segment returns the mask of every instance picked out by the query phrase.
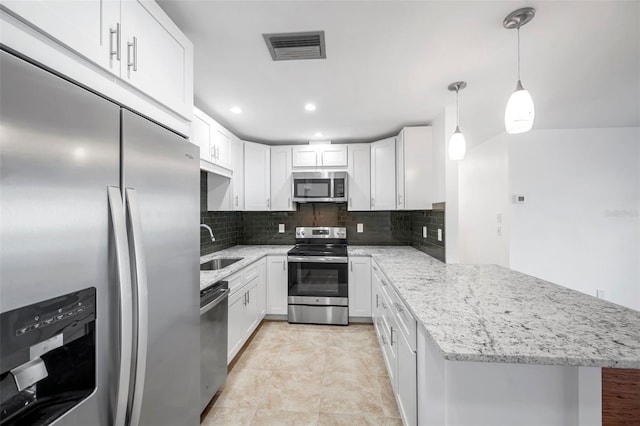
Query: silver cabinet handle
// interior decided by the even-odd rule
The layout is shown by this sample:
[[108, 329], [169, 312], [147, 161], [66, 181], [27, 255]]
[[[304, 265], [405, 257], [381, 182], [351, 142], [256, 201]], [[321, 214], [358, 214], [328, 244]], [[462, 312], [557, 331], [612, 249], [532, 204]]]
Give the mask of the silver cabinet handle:
[[246, 306], [247, 304], [247, 293], [244, 293], [243, 296], [243, 305]]
[[133, 263], [137, 305], [135, 310], [137, 314], [138, 329], [136, 338], [135, 369], [133, 377], [134, 383], [134, 398], [132, 402], [130, 425], [138, 425], [144, 389], [148, 339], [148, 287], [146, 261], [143, 242], [141, 217], [136, 189], [127, 188], [125, 192], [126, 198], [127, 221], [130, 226], [130, 239], [133, 247], [132, 258]]
[[[117, 60], [120, 61], [121, 59], [121, 38], [120, 23], [117, 23], [115, 29], [110, 28], [110, 57], [115, 55]], [[114, 50], [113, 46], [113, 37], [114, 33], [116, 36], [116, 46]]]
[[403, 196], [399, 194], [398, 197], [398, 204], [400, 204], [401, 205], [403, 201], [402, 202]]
[[211, 158], [215, 160], [216, 158], [216, 154], [215, 145], [211, 150]]
[[[391, 336], [390, 337], [390, 343], [392, 347], [394, 343], [394, 328], [395, 327], [390, 327]], [[397, 343], [397, 339], [395, 342], [396, 343]]]
[[349, 197], [349, 204], [352, 204], [352, 197]]
[[353, 261], [348, 262], [350, 263], [350, 271], [353, 272]]
[[372, 208], [374, 207], [375, 203], [375, 201], [373, 197], [371, 197], [370, 204]]
[[282, 262], [283, 270], [286, 270], [285, 263], [286, 265], [286, 261], [283, 260]]
[[[127, 66], [129, 68], [133, 67], [133, 71], [137, 72], [137, 37], [134, 36], [132, 42], [128, 42], [127, 45], [127, 53], [128, 57]], [[131, 56], [131, 49], [133, 50], [133, 54]]]
[[250, 293], [251, 292], [247, 291], [247, 304], [250, 304]]
[[376, 294], [376, 308], [380, 307], [379, 306], [379, 296], [380, 295]]
[[236, 207], [239, 206], [239, 197], [237, 194], [235, 197], [235, 203]]
[[119, 333], [120, 339], [119, 343], [120, 347], [118, 374], [115, 407], [115, 413], [113, 419], [113, 426], [124, 426], [127, 407], [131, 367], [133, 326], [132, 309], [132, 299], [131, 276], [129, 251], [126, 232], [126, 222], [124, 216], [124, 208], [119, 187], [108, 187], [108, 203], [113, 232], [119, 289], [119, 298], [120, 328]]
[[270, 198], [267, 198], [266, 201], [266, 205], [268, 209], [270, 206]]

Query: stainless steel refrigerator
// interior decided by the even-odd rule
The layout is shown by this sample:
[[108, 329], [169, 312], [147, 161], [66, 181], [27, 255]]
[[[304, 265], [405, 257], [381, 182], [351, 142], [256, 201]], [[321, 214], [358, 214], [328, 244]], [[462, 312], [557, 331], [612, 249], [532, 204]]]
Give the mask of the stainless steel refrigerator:
[[0, 330], [0, 424], [117, 425], [199, 425], [199, 150], [174, 132], [3, 49], [0, 55]]

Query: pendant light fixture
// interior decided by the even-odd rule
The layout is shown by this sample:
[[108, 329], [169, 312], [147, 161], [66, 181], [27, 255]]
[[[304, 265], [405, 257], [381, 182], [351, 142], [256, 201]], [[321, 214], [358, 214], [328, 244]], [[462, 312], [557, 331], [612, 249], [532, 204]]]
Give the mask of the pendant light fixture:
[[532, 127], [534, 121], [535, 113], [533, 101], [531, 96], [528, 91], [523, 88], [520, 77], [520, 28], [532, 20], [535, 15], [535, 8], [527, 7], [516, 10], [508, 15], [503, 22], [504, 29], [516, 29], [518, 37], [518, 79], [515, 91], [511, 95], [508, 101], [505, 112], [505, 128], [508, 134], [517, 134], [529, 131]]
[[456, 127], [455, 131], [451, 137], [449, 142], [448, 149], [449, 158], [452, 160], [460, 160], [464, 159], [466, 152], [466, 142], [464, 136], [460, 130], [459, 125], [459, 112], [458, 95], [460, 90], [464, 89], [467, 85], [467, 83], [463, 81], [459, 81], [450, 84], [447, 90], [456, 92]]

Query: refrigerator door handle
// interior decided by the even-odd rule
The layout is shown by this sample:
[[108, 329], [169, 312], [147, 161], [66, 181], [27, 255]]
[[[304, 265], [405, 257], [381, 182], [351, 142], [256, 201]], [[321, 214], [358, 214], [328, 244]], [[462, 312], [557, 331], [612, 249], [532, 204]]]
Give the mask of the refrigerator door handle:
[[113, 423], [114, 426], [124, 426], [127, 410], [131, 368], [133, 321], [132, 317], [132, 293], [128, 243], [127, 244], [126, 224], [124, 214], [124, 208], [119, 187], [107, 187], [108, 197], [109, 213], [111, 220], [115, 245], [115, 255], [117, 266], [117, 273], [119, 289], [120, 341], [119, 367]]
[[127, 223], [131, 231], [130, 236], [130, 242], [132, 261], [134, 268], [137, 297], [137, 304], [136, 308], [138, 329], [137, 330], [137, 347], [133, 379], [134, 383], [131, 409], [130, 426], [137, 426], [139, 422], [145, 379], [148, 335], [148, 295], [147, 272], [142, 233], [142, 224], [136, 189], [127, 188], [125, 191], [126, 199]]

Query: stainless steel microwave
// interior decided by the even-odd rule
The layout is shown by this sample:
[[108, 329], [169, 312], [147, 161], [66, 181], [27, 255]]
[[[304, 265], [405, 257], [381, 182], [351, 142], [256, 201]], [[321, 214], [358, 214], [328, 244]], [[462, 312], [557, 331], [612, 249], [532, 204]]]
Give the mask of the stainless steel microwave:
[[293, 172], [293, 196], [292, 200], [299, 203], [312, 202], [333, 202], [338, 203], [347, 202], [347, 172], [323, 171], [317, 172]]

